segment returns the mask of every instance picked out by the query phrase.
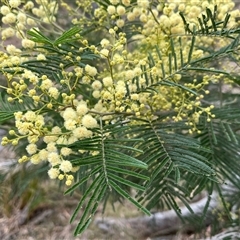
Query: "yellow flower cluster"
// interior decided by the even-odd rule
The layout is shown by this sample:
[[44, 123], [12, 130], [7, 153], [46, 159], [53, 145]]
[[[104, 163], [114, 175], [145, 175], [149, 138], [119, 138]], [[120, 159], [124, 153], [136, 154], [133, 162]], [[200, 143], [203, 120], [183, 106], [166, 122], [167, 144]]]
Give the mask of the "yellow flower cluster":
[[33, 48], [33, 43], [27, 39], [26, 30], [29, 30], [29, 28], [34, 27], [40, 24], [45, 23], [54, 23], [56, 20], [55, 16], [58, 11], [58, 5], [57, 1], [45, 0], [38, 0], [34, 2], [32, 1], [23, 1], [25, 2], [18, 0], [3, 0], [4, 4], [1, 6], [0, 11], [3, 16], [2, 19], [2, 23], [6, 25], [2, 31], [2, 40], [5, 40], [10, 37], [14, 36], [22, 40], [22, 46], [26, 48]]
[[[93, 133], [90, 129], [98, 127], [98, 122], [92, 115], [88, 113], [89, 110], [85, 101], [75, 101], [75, 105], [74, 108], [69, 107], [61, 111], [60, 114], [64, 121], [64, 127], [56, 126], [50, 129], [49, 128], [46, 121], [46, 117], [42, 114], [32, 111], [27, 111], [26, 113], [20, 112], [15, 112], [15, 124], [17, 131], [12, 130], [8, 131], [12, 138], [3, 137], [2, 142], [2, 146], [10, 143], [16, 146], [21, 139], [25, 138], [29, 143], [26, 148], [28, 155], [22, 156], [19, 160], [20, 163], [30, 160], [33, 164], [37, 164], [43, 161], [48, 161], [51, 167], [48, 173], [51, 179], [59, 178], [61, 181], [65, 176], [67, 185], [71, 184], [73, 177], [70, 173], [76, 171], [78, 168], [72, 166], [72, 163], [65, 159], [74, 152], [70, 148], [64, 147], [59, 148], [57, 145], [66, 145], [71, 144], [81, 139], [92, 137]], [[41, 141], [45, 143], [46, 147], [39, 148]]]
[[[77, 170], [68, 159], [73, 152], [67, 145], [95, 135], [93, 129], [99, 127], [99, 116], [106, 122], [121, 115], [128, 117], [138, 117], [144, 119], [156, 119], [161, 111], [175, 111], [174, 117], [167, 117], [164, 121], [186, 121], [189, 128], [189, 133], [200, 132], [197, 128], [200, 116], [206, 114], [208, 122], [215, 116], [210, 111], [215, 107], [210, 104], [206, 107], [201, 106], [205, 95], [209, 93], [207, 87], [210, 82], [222, 77], [213, 75], [203, 76], [199, 81], [193, 73], [189, 73], [190, 80], [181, 88], [184, 70], [182, 64], [188, 62], [191, 40], [185, 33], [184, 24], [178, 12], [181, 11], [190, 23], [191, 30], [198, 26], [197, 16], [201, 18], [207, 7], [213, 10], [215, 4], [219, 6], [217, 20], [223, 20], [226, 13], [232, 13], [228, 27], [232, 28], [239, 23], [234, 20], [240, 16], [240, 10], [234, 10], [234, 2], [229, 0], [222, 5], [220, 0], [206, 1], [194, 1], [190, 0], [182, 1], [171, 0], [155, 4], [149, 0], [139, 0], [135, 1], [125, 0], [109, 0], [110, 4], [104, 8], [90, 1], [76, 1], [75, 5], [81, 10], [79, 12], [72, 8], [68, 2], [49, 0], [24, 1], [16, 0], [5, 0], [0, 8], [3, 26], [0, 30], [2, 41], [0, 55], [0, 68], [6, 80], [6, 84], [0, 87], [6, 90], [9, 102], [17, 101], [22, 104], [26, 98], [31, 99], [36, 110], [28, 110], [15, 113], [15, 123], [16, 131], [10, 129], [9, 138], [5, 137], [2, 141], [3, 146], [9, 143], [16, 145], [22, 138], [27, 139], [28, 143], [26, 150], [27, 154], [20, 158], [19, 163], [29, 160], [34, 164], [47, 160], [51, 168], [48, 172], [50, 179], [65, 179], [66, 184], [70, 185], [73, 180], [72, 172]], [[46, 63], [45, 67], [51, 67], [55, 57], [43, 43], [34, 41], [28, 37], [27, 30], [34, 28], [48, 36], [50, 31], [58, 37], [61, 29], [56, 20], [63, 11], [69, 14], [69, 22], [84, 29], [87, 26], [97, 29], [93, 38], [85, 39], [77, 33], [77, 44], [69, 49], [64, 49], [64, 43], [54, 46], [57, 54], [62, 53], [58, 60], [58, 72], [36, 71], [31, 67], [25, 67], [24, 63], [31, 61], [36, 69]], [[193, 48], [191, 59], [200, 59], [206, 55], [203, 49], [210, 46], [218, 48], [227, 44], [228, 40], [205, 36], [195, 38], [199, 48]], [[21, 46], [6, 43], [10, 37], [20, 39]], [[95, 54], [100, 58], [92, 60], [84, 57], [88, 53]], [[98, 154], [98, 151], [93, 151], [89, 154]], [[58, 116], [58, 121], [53, 118]]]

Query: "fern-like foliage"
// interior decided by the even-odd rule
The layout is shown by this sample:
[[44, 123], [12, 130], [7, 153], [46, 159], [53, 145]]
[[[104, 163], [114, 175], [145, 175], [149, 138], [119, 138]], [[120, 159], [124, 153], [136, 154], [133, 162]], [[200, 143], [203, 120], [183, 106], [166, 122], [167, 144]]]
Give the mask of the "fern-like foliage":
[[13, 119], [14, 117], [14, 113], [18, 111], [22, 111], [33, 110], [35, 109], [32, 99], [26, 97], [25, 100], [24, 105], [20, 103], [15, 103], [13, 104], [8, 102], [7, 97], [8, 96], [6, 96], [0, 92], [0, 100], [1, 104], [0, 109], [0, 124], [2, 124], [9, 120]]
[[[69, 146], [71, 149], [98, 151], [95, 156], [72, 157], [71, 162], [77, 166], [86, 166], [88, 170], [86, 170], [86, 176], [82, 178], [68, 190], [67, 189], [66, 194], [70, 193], [86, 183], [88, 188], [85, 192], [74, 213], [73, 214], [71, 221], [75, 219], [79, 211], [84, 205], [85, 210], [81, 217], [78, 225], [75, 231], [75, 234], [80, 234], [90, 223], [97, 209], [99, 203], [108, 195], [107, 192], [113, 193], [115, 192], [124, 198], [126, 198], [146, 214], [150, 214], [151, 213], [129, 194], [130, 188], [133, 188], [142, 193], [145, 189], [143, 185], [138, 184], [135, 179], [149, 180], [148, 176], [135, 171], [138, 169], [147, 169], [147, 164], [130, 155], [133, 152], [140, 154], [142, 151], [127, 145], [130, 142], [138, 142], [143, 140], [141, 139], [130, 139], [114, 137], [119, 135], [122, 136], [128, 133], [128, 127], [122, 127], [117, 124], [102, 126], [100, 129], [96, 130], [97, 136], [92, 138], [93, 139], [79, 141]], [[132, 177], [131, 181], [125, 178], [126, 175]], [[129, 154], [124, 153], [126, 150]]]
[[211, 153], [211, 149], [202, 145], [197, 139], [193, 139], [183, 134], [175, 132], [177, 129], [182, 130], [186, 127], [182, 124], [177, 123], [166, 124], [155, 122], [147, 122], [143, 125], [136, 127], [135, 131], [139, 131], [139, 137], [144, 138], [144, 143], [140, 143], [140, 149], [143, 149], [144, 154], [139, 157], [148, 164], [148, 174], [150, 177], [150, 181], [146, 183], [147, 190], [144, 196], [139, 198], [146, 204], [147, 208], [151, 209], [157, 207], [164, 209], [165, 207], [174, 209], [179, 213], [179, 208], [177, 202], [176, 203], [177, 198], [185, 204], [191, 212], [191, 209], [186, 200], [186, 198], [191, 197], [192, 191], [190, 187], [184, 185], [192, 178], [196, 178], [200, 188], [205, 187], [205, 181], [217, 181], [212, 164], [205, 155]]
[[239, 188], [235, 181], [238, 179], [233, 176], [238, 176], [239, 172], [239, 166], [238, 162], [239, 154], [238, 150], [239, 142], [239, 134], [236, 132], [239, 127], [239, 120], [240, 114], [239, 109], [222, 108], [214, 110], [216, 117], [214, 120], [209, 123], [205, 121], [202, 126], [203, 130], [202, 134], [198, 137], [203, 145], [212, 149], [213, 152], [207, 157], [213, 162], [216, 170], [222, 177], [223, 179], [227, 179], [232, 182], [232, 184]]

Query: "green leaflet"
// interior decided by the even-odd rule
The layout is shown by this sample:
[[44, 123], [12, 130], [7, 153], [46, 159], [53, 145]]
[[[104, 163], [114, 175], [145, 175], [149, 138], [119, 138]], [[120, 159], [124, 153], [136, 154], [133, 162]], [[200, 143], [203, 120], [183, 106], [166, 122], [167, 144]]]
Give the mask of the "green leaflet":
[[192, 36], [192, 38], [190, 48], [188, 55], [188, 62], [189, 64], [191, 60], [194, 47], [195, 39], [196, 39], [195, 36]]
[[114, 171], [114, 172], [130, 176], [134, 176], [134, 177], [143, 179], [144, 180], [149, 180], [149, 177], [141, 174], [134, 171], [129, 170], [117, 167], [111, 166], [107, 166], [107, 170], [112, 171], [110, 172]]
[[178, 185], [179, 182], [181, 177], [179, 168], [177, 167], [175, 167], [174, 171], [175, 169], [175, 181]]
[[134, 199], [126, 192], [122, 189], [115, 183], [111, 180], [109, 182], [113, 189], [115, 190], [121, 195], [125, 198], [127, 199], [131, 202], [138, 208], [143, 212], [148, 215], [150, 216], [151, 214], [148, 210], [139, 203]]
[[123, 153], [113, 150], [108, 149], [106, 153], [107, 162], [110, 163], [116, 163], [117, 165], [121, 165], [130, 166], [138, 168], [142, 168], [146, 169], [148, 165], [143, 162], [138, 160], [137, 159]]
[[75, 158], [72, 160], [70, 161], [73, 163], [77, 166], [90, 165], [101, 164], [102, 160], [101, 156], [99, 155], [95, 156], [89, 156], [81, 158]]
[[105, 9], [107, 9], [107, 8], [111, 3], [107, 0], [96, 0], [97, 3]]
[[[161, 61], [161, 65], [162, 75], [164, 79], [166, 75], [164, 66], [163, 61]], [[162, 60], [162, 56], [160, 49], [156, 46], [156, 49], [159, 59]]]
[[57, 46], [60, 44], [68, 42], [71, 40], [72, 42], [72, 37], [73, 37], [82, 30], [78, 27], [73, 27], [71, 28], [63, 33], [63, 34], [54, 41], [53, 41], [47, 37], [42, 34], [41, 32], [34, 28], [33, 30], [27, 31], [27, 34], [32, 37], [31, 40], [35, 42], [52, 45], [53, 46]]
[[9, 103], [6, 97], [2, 97], [4, 96], [0, 93], [0, 104], [1, 102], [0, 109], [0, 124], [4, 123], [4, 122], [14, 118], [14, 113], [18, 111], [22, 111], [25, 112], [26, 110], [30, 110], [34, 111], [35, 106], [34, 108], [33, 101], [29, 98], [24, 98], [24, 104], [21, 104], [16, 101], [13, 103]]
[[[104, 194], [106, 190], [107, 186], [103, 184], [103, 180], [102, 180], [95, 189], [93, 194], [90, 198], [90, 200], [88, 201], [83, 213], [79, 222], [74, 233], [75, 235], [80, 234], [84, 231], [89, 224], [91, 220], [97, 209], [98, 203], [99, 202], [101, 201]], [[72, 219], [71, 220], [72, 222]]]
[[75, 35], [81, 31], [81, 28], [80, 28], [76, 26], [74, 27], [73, 27], [66, 31], [58, 38], [53, 42], [53, 45], [56, 46], [60, 44], [65, 43], [73, 40], [71, 39], [76, 36]]
[[46, 44], [53, 45], [52, 39], [51, 41], [48, 37], [47, 37], [42, 34], [41, 32], [34, 28], [32, 29], [34, 30], [31, 30], [27, 31], [27, 34], [32, 37], [31, 40], [35, 42], [40, 43]]
[[[164, 171], [164, 166], [170, 162], [170, 165], [172, 161], [171, 160], [168, 156], [165, 156], [165, 158], [160, 160], [158, 165], [156, 165], [152, 171], [151, 176], [151, 181], [153, 181], [161, 171]], [[163, 176], [163, 177], [167, 177], [165, 176], [167, 175]], [[149, 185], [151, 183], [150, 181]]]
[[76, 183], [72, 186], [66, 191], [65, 190], [65, 195], [70, 193], [72, 192], [81, 185], [85, 182], [92, 176], [93, 176], [98, 173], [101, 169], [103, 167], [99, 166], [92, 170], [90, 174], [81, 179], [82, 180]]
[[[87, 198], [88, 197], [89, 197], [92, 192], [95, 192], [96, 195], [98, 193], [97, 189], [98, 191], [102, 185], [103, 186], [104, 179], [104, 175], [102, 174], [100, 174], [92, 183], [82, 197], [81, 200], [77, 206], [71, 218], [70, 222], [73, 222], [82, 206]], [[88, 212], [89, 211], [84, 211], [82, 219], [83, 217], [83, 220], [86, 216]], [[90, 207], [90, 203], [88, 206]]]
[[0, 111], [0, 124], [2, 124], [8, 120], [12, 119], [13, 117], [14, 119], [14, 112], [12, 112], [8, 113], [10, 112]]
[[108, 173], [109, 180], [110, 179], [112, 179], [112, 181], [115, 181], [128, 186], [134, 188], [138, 190], [143, 191], [145, 190], [145, 187], [142, 186], [132, 182], [123, 178], [118, 176], [118, 175], [110, 173]]
[[[129, 150], [134, 151], [139, 153], [143, 153], [143, 151], [132, 147], [122, 145], [118, 144], [113, 144], [109, 143], [108, 142], [107, 147], [114, 148], [118, 148], [124, 150]], [[107, 144], [107, 141], [106, 142]]]

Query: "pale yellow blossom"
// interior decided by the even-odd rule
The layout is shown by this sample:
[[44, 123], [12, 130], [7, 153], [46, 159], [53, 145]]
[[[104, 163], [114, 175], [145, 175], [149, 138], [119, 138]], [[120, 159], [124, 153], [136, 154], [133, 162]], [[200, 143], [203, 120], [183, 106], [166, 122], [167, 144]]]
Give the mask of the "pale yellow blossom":
[[48, 174], [50, 179], [56, 179], [58, 176], [60, 172], [59, 173], [59, 169], [55, 168], [52, 168], [48, 170]]
[[10, 8], [4, 5], [5, 6], [1, 6], [0, 11], [2, 15], [6, 15], [11, 12]]
[[73, 132], [72, 132], [74, 137], [78, 139], [82, 139], [87, 138], [92, 136], [92, 132], [88, 130], [85, 126], [80, 126], [82, 127], [78, 127], [73, 130]]
[[120, 5], [118, 5], [116, 10], [118, 15], [122, 16], [123, 15], [125, 14], [126, 10], [124, 6]]
[[59, 154], [56, 152], [52, 152], [48, 154], [48, 162], [53, 166], [55, 166], [61, 163], [61, 160]]
[[50, 87], [48, 91], [49, 95], [50, 96], [54, 98], [55, 99], [57, 99], [59, 95], [59, 92], [57, 88], [55, 87]]
[[104, 39], [102, 39], [100, 43], [103, 48], [105, 48], [109, 46], [110, 44], [109, 39], [108, 41], [105, 37]]
[[24, 48], [28, 48], [32, 49], [35, 45], [35, 44], [36, 43], [31, 40], [27, 39], [23, 39], [22, 41], [22, 45]]
[[75, 120], [69, 119], [67, 120], [65, 120], [64, 125], [66, 129], [71, 131], [75, 129], [76, 127], [77, 122]]
[[95, 80], [92, 84], [92, 88], [95, 90], [98, 90], [102, 88], [102, 84], [99, 80]]
[[82, 118], [82, 122], [83, 126], [85, 126], [87, 128], [94, 128], [98, 126], [97, 120], [90, 115], [91, 114], [87, 114]]
[[29, 152], [27, 153], [31, 155], [36, 153], [37, 151], [37, 145], [33, 143], [29, 144], [26, 148], [26, 151]]
[[46, 60], [46, 59], [45, 55], [40, 53], [40, 54], [37, 55], [37, 60], [42, 61], [42, 60]]
[[49, 142], [51, 143], [47, 143], [47, 147], [45, 148], [49, 151], [47, 152], [56, 152], [57, 150], [56, 143], [54, 142]]
[[31, 163], [35, 164], [39, 164], [41, 161], [38, 155], [39, 154], [36, 154], [32, 156], [31, 157], [30, 159]]
[[111, 5], [109, 7], [108, 5], [107, 11], [110, 15], [114, 14], [116, 11], [116, 10], [115, 6]]
[[70, 120], [68, 119], [73, 120], [77, 119], [77, 112], [72, 108], [66, 108], [62, 114], [62, 117], [66, 120]]
[[113, 85], [113, 81], [111, 77], [106, 77], [102, 79], [103, 83], [105, 87], [108, 87]]
[[16, 8], [20, 6], [21, 2], [21, 0], [9, 0], [9, 4], [12, 8]]
[[97, 73], [97, 69], [96, 68], [91, 66], [87, 64], [85, 67], [85, 71], [91, 76], [95, 76]]
[[63, 160], [60, 165], [59, 169], [66, 173], [71, 171], [72, 170], [72, 166], [71, 162], [67, 160]]
[[72, 153], [72, 149], [67, 147], [65, 147], [61, 148], [61, 151], [60, 151], [63, 156], [67, 156], [71, 154]]

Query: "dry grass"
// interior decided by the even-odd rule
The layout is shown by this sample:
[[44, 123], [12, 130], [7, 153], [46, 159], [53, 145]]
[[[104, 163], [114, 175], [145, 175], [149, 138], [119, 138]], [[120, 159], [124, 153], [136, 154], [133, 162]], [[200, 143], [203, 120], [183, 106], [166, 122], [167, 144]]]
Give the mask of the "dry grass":
[[[47, 180], [39, 183], [34, 191], [38, 201], [32, 197], [34, 195], [29, 196], [27, 203], [26, 198], [26, 192], [21, 196], [11, 199], [7, 202], [0, 201], [0, 239], [3, 240], [136, 240], [136, 237], [130, 235], [130, 233], [126, 231], [127, 226], [123, 226], [124, 230], [112, 226], [110, 227], [104, 224], [102, 225], [97, 225], [93, 222], [87, 230], [80, 236], [74, 237], [73, 234], [74, 230], [77, 225], [79, 218], [71, 224], [69, 222], [71, 216], [81, 197], [81, 195], [76, 193], [71, 196], [63, 196], [64, 189], [59, 189], [57, 183], [58, 182]], [[130, 203], [125, 201], [124, 205], [120, 203], [115, 203], [115, 212], [110, 204], [107, 204], [104, 215], [102, 215], [102, 207], [101, 205], [95, 217], [99, 219], [106, 217], [112, 217], [121, 219], [135, 217], [143, 214]], [[186, 240], [195, 239], [197, 238], [184, 235], [176, 235], [162, 238], [157, 238], [154, 240]], [[4, 185], [7, 195], [10, 196], [11, 191], [10, 186]]]
[[[27, 204], [23, 207], [21, 204], [13, 206], [11, 205], [17, 202], [13, 201], [8, 203], [12, 206], [7, 206], [11, 209], [11, 213], [9, 216], [5, 215], [0, 215], [0, 239], [5, 240], [21, 240], [19, 239], [30, 240], [34, 239], [41, 240], [41, 239], [48, 240], [57, 240], [64, 239], [68, 240], [75, 239], [128, 239], [132, 239], [127, 233], [115, 231], [110, 229], [104, 232], [95, 226], [94, 223], [84, 233], [81, 237], [75, 237], [72, 235], [77, 224], [77, 219], [72, 225], [69, 222], [71, 215], [81, 196], [80, 195], [68, 196], [63, 196], [62, 192], [58, 191], [58, 187], [56, 184], [45, 182], [39, 187], [44, 187], [45, 191], [50, 193], [44, 196], [45, 198], [38, 205], [31, 209], [31, 204]], [[107, 216], [125, 217], [126, 216], [135, 216], [139, 213], [132, 206], [128, 205], [124, 206], [118, 203], [116, 206], [116, 211], [115, 213], [110, 205], [107, 206], [105, 214]], [[102, 217], [101, 210], [97, 213], [97, 217]]]

